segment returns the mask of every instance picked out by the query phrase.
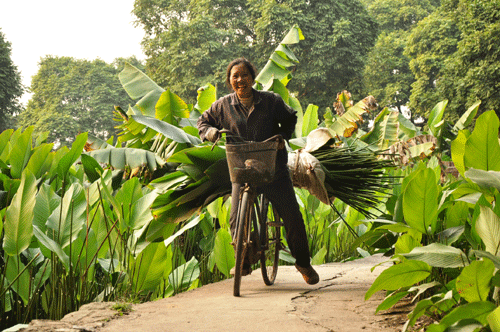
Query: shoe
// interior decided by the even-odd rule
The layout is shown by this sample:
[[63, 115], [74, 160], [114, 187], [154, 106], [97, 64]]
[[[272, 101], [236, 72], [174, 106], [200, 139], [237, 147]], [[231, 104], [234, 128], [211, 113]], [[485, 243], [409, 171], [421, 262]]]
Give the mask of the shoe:
[[[241, 276], [246, 276], [251, 274], [252, 272], [252, 268], [248, 265], [247, 267], [244, 263], [242, 270]], [[235, 267], [233, 267], [230, 271], [230, 275], [234, 276], [235, 274]]]
[[310, 265], [307, 267], [302, 267], [295, 264], [295, 266], [297, 269], [302, 275], [307, 284], [313, 285], [318, 283], [319, 281], [319, 276], [312, 266]]

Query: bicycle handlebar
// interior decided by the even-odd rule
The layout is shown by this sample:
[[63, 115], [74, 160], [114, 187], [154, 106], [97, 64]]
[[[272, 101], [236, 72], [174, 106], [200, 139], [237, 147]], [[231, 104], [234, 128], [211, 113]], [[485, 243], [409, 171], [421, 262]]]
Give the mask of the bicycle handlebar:
[[[229, 133], [230, 135], [228, 136], [232, 137], [237, 138], [243, 142], [245, 142], [245, 139], [242, 137], [238, 135], [232, 135], [232, 132], [230, 130], [226, 129], [223, 129], [218, 132], [221, 134], [226, 134], [226, 138], [227, 137]], [[215, 147], [222, 136], [223, 135], [219, 135], [219, 136], [212, 146], [211, 151], [213, 151], [214, 147]], [[284, 138], [280, 135], [280, 138], [281, 142], [284, 142]]]

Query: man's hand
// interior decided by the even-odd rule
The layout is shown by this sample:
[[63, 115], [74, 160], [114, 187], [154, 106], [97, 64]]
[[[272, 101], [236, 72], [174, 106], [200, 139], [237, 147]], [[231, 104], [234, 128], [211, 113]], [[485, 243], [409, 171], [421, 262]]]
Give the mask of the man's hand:
[[284, 140], [283, 136], [280, 135], [280, 139], [278, 147], [278, 150], [284, 149], [285, 147], [285, 138]]
[[221, 135], [218, 129], [214, 127], [211, 127], [207, 132], [205, 136], [207, 140], [211, 141], [210, 142], [214, 143], [219, 139]]

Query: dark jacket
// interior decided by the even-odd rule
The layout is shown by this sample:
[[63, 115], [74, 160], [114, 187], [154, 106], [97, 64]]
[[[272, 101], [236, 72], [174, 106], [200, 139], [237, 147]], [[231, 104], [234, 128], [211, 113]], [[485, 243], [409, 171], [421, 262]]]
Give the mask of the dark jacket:
[[[253, 90], [254, 98], [254, 109], [248, 117], [244, 108], [240, 103], [236, 93], [229, 94], [215, 101], [208, 110], [204, 112], [198, 120], [197, 125], [200, 137], [203, 141], [208, 130], [212, 127], [214, 127], [220, 130], [225, 129], [229, 130], [234, 134], [240, 136], [249, 141], [263, 141], [277, 134], [282, 135], [284, 139], [289, 140], [295, 128], [297, 120], [296, 112], [286, 104], [280, 96], [274, 92]], [[287, 165], [287, 151], [285, 149], [278, 151], [277, 161], [277, 176], [282, 175], [282, 171], [288, 173]]]

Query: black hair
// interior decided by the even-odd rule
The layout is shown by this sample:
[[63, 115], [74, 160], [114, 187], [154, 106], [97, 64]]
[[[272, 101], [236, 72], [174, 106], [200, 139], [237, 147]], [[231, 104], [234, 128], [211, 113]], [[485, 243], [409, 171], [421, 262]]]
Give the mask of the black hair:
[[230, 79], [231, 71], [233, 67], [241, 64], [244, 64], [250, 73], [252, 77], [253, 80], [255, 80], [257, 71], [256, 68], [250, 61], [243, 57], [242, 57], [232, 60], [227, 68], [226, 75], [226, 83], [229, 89], [231, 90], [232, 88], [230, 83]]

